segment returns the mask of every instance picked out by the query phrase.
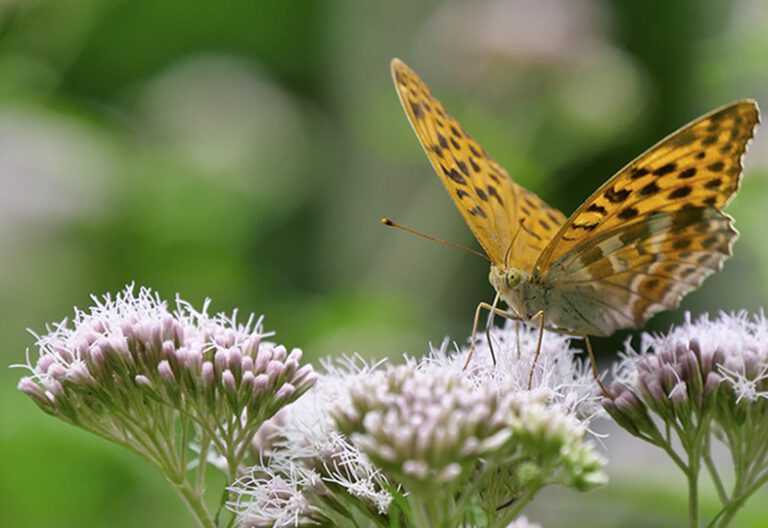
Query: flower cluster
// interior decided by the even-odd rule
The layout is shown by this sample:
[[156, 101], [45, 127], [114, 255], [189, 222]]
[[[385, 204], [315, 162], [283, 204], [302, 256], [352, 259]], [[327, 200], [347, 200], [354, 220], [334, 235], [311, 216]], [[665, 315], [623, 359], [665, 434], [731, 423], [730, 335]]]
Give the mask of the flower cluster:
[[[532, 387], [527, 389], [538, 337], [534, 328], [509, 326], [491, 331], [499, 364], [494, 368], [486, 343], [480, 342], [469, 369], [462, 370], [467, 350], [449, 353], [447, 344], [421, 359], [406, 358], [405, 365], [368, 364], [358, 358], [337, 364], [327, 363], [314, 388], [263, 426], [253, 442], [264, 462], [231, 488], [237, 497], [229, 506], [239, 513], [240, 524], [287, 526], [291, 519], [313, 518], [316, 522], [334, 524], [338, 511], [354, 518], [357, 512], [382, 526], [396, 522], [402, 526], [471, 525], [507, 526], [542, 486], [557, 483], [585, 490], [606, 481], [602, 469], [604, 462], [587, 439], [588, 420], [595, 412], [594, 384], [565, 339], [548, 333], [540, 358], [548, 365], [544, 371], [537, 364]], [[254, 511], [275, 513], [255, 522]]]
[[[314, 383], [316, 376], [311, 366], [300, 366], [302, 353], [267, 341], [259, 320], [252, 317], [242, 324], [237, 322], [236, 314], [208, 316], [206, 303], [200, 312], [178, 298], [173, 313], [159, 296], [143, 287], [136, 294], [130, 285], [114, 298], [94, 299], [95, 304], [88, 312], [76, 310], [72, 326], [65, 319], [37, 339], [38, 357], [25, 365], [33, 374], [20, 380], [18, 387], [46, 412], [132, 449], [159, 466], [170, 481], [180, 484], [185, 481], [187, 456], [191, 445], [198, 453], [200, 471], [209, 462], [218, 462], [233, 481], [257, 429], [281, 408], [300, 397]], [[174, 446], [174, 453], [165, 452]]]
[[[698, 478], [699, 468], [704, 463], [715, 483], [724, 507], [718, 522], [727, 522], [749, 494], [768, 478], [768, 457], [764, 446], [768, 445], [768, 431], [764, 425], [768, 410], [768, 322], [762, 314], [751, 318], [746, 313], [722, 314], [713, 321], [706, 315], [693, 322], [687, 314], [685, 323], [664, 335], [642, 334], [639, 352], [627, 344], [623, 360], [614, 371], [614, 379], [603, 402], [604, 407], [620, 426], [632, 434], [665, 450], [692, 482]], [[736, 484], [731, 492], [726, 491], [710, 455], [710, 444], [713, 436], [734, 453]], [[682, 454], [674, 448], [672, 432], [676, 433]]]
[[398, 481], [406, 483], [408, 488], [433, 486], [436, 482], [444, 485], [459, 480], [472, 470], [480, 457], [498, 451], [500, 446], [508, 442], [512, 433], [509, 426], [512, 420], [512, 395], [500, 400], [494, 387], [487, 384], [477, 388], [468, 378], [447, 369], [418, 369], [416, 365], [406, 364], [373, 373], [353, 386], [350, 392], [350, 405], [345, 402], [333, 409], [337, 427], [389, 474], [395, 475]]
[[[333, 413], [338, 427], [389, 476], [407, 490], [412, 511], [423, 514], [423, 521], [431, 525], [443, 518], [462, 518], [468, 513], [459, 508], [452, 512], [448, 506], [458, 496], [457, 505], [470, 504], [478, 497], [462, 496], [462, 490], [472, 489], [486, 499], [481, 503], [487, 517], [512, 518], [541, 487], [555, 483], [565, 484], [580, 489], [589, 489], [604, 482], [603, 460], [585, 439], [586, 428], [583, 423], [557, 405], [549, 405], [541, 395], [507, 389], [488, 382], [476, 383], [469, 377], [454, 370], [411, 362], [405, 365], [389, 367], [359, 381], [350, 391], [350, 401], [336, 407]], [[515, 506], [499, 512], [499, 506], [516, 498]], [[443, 511], [438, 518], [430, 517], [436, 511]]]
[[368, 377], [380, 367], [381, 363], [369, 363], [358, 356], [323, 362], [323, 371], [313, 388], [296, 402], [284, 408], [261, 427], [251, 443], [254, 456], [261, 461], [229, 489], [235, 497], [228, 505], [238, 516], [239, 524], [246, 526], [294, 526], [297, 518], [300, 525], [309, 518], [308, 511], [315, 521], [332, 525], [342, 523], [342, 518], [354, 518], [357, 512], [376, 522], [387, 519], [393, 498], [391, 491], [397, 488], [368, 457], [344, 435], [335, 428], [330, 412], [338, 402], [347, 401], [349, 388], [359, 380]]

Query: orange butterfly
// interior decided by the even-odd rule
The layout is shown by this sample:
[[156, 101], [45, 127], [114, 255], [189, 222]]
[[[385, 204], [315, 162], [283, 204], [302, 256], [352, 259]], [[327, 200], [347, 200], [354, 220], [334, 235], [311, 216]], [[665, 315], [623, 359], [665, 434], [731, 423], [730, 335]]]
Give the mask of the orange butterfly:
[[758, 105], [752, 100], [737, 101], [706, 114], [659, 142], [619, 171], [589, 197], [569, 218], [514, 182], [503, 168], [448, 114], [419, 77], [399, 59], [392, 60], [391, 68], [396, 90], [410, 122], [436, 172], [491, 263], [489, 281], [510, 309], [505, 311], [483, 302], [477, 308], [473, 330], [473, 342], [481, 309], [487, 309], [505, 317], [530, 322], [538, 316], [540, 327], [574, 335], [606, 336], [621, 328], [637, 328], [660, 311], [676, 308], [684, 295], [695, 289], [729, 257], [737, 234], [732, 218], [721, 211], [739, 187], [742, 171], [741, 159], [759, 121]]

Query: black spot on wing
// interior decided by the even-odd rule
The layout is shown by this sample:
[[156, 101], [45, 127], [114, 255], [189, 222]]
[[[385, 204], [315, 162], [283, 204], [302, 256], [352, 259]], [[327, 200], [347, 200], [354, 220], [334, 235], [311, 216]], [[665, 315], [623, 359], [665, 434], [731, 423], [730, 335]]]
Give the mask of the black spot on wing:
[[421, 106], [418, 102], [410, 102], [411, 109], [413, 114], [416, 119], [422, 119], [424, 114], [423, 113]]
[[724, 162], [722, 161], [718, 161], [711, 164], [707, 167], [709, 171], [714, 172], [720, 172], [723, 170], [724, 166]]
[[661, 189], [656, 182], [657, 181], [653, 181], [640, 189], [640, 194], [644, 196], [649, 196], [658, 193]]
[[682, 238], [675, 240], [672, 245], [672, 246], [675, 250], [679, 250], [688, 248], [691, 244], [691, 240], [687, 238]]
[[676, 199], [683, 198], [691, 194], [692, 190], [691, 186], [686, 185], [678, 188], [669, 193], [668, 197], [671, 199]]
[[605, 198], [609, 201], [614, 204], [623, 202], [628, 198], [631, 193], [631, 191], [627, 189], [622, 189], [618, 191], [613, 187], [604, 193]]
[[719, 188], [723, 181], [719, 178], [715, 178], [705, 183], [705, 188], [713, 190]]
[[476, 206], [468, 211], [472, 216], [478, 216], [482, 218], [487, 218], [486, 214], [480, 207], [476, 205]]
[[677, 164], [673, 162], [670, 162], [654, 170], [653, 173], [656, 176], [662, 176], [668, 174], [677, 170]]
[[594, 212], [604, 216], [607, 212], [607, 210], [603, 207], [595, 203], [592, 203], [587, 209], [587, 211], [592, 212]]
[[638, 216], [639, 212], [637, 208], [631, 207], [627, 207], [620, 212], [617, 216], [623, 220], [628, 220]]
[[492, 185], [488, 185], [487, 187], [488, 195], [494, 197], [498, 202], [502, 207], [503, 205], [503, 201], [496, 188]]
[[599, 223], [600, 222], [596, 222], [592, 223], [586, 224], [581, 224], [573, 223], [572, 226], [573, 229], [582, 229], [588, 231], [592, 231], [598, 227]]

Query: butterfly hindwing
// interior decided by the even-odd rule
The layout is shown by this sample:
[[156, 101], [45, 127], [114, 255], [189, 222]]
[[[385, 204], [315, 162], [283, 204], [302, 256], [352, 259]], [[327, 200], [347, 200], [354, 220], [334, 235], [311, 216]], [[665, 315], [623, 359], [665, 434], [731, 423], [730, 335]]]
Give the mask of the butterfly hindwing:
[[702, 117], [668, 137], [632, 162], [593, 194], [566, 222], [535, 264], [540, 281], [553, 291], [553, 304], [579, 301], [581, 310], [595, 328], [594, 335], [606, 335], [618, 328], [640, 326], [656, 312], [676, 307], [683, 295], [698, 287], [706, 276], [719, 269], [731, 252], [731, 246], [737, 235], [730, 218], [720, 211], [739, 187], [742, 170], [741, 160], [759, 118], [754, 101], [739, 101]]
[[574, 250], [562, 258], [557, 269], [551, 275], [555, 280], [551, 298], [553, 309], [559, 306], [571, 304], [573, 313], [584, 320], [576, 323], [589, 328], [589, 335], [608, 335], [618, 328], [642, 326], [645, 321], [660, 311], [675, 308], [683, 296], [699, 287], [705, 278], [721, 268], [723, 263], [731, 254], [731, 246], [737, 235], [730, 217], [714, 208], [691, 206], [674, 213], [662, 212], [653, 214], [644, 222], [636, 222], [629, 226], [621, 226], [595, 239], [587, 251]]
[[[423, 81], [402, 61], [394, 59], [391, 66], [395, 86], [406, 114], [429, 159], [469, 227], [492, 262], [502, 264], [508, 255], [515, 267], [530, 271], [541, 252], [566, 219], [564, 215], [515, 183], [501, 166], [497, 164], [479, 144], [467, 134], [456, 120], [444, 110], [443, 106], [431, 93]], [[514, 247], [509, 247], [514, 239]]]

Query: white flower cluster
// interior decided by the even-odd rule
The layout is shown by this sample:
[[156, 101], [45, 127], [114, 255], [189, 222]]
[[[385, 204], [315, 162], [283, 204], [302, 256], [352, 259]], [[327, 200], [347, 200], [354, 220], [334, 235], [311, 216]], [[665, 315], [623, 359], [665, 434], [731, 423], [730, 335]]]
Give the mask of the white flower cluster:
[[[605, 481], [602, 460], [586, 437], [588, 421], [596, 412], [595, 384], [563, 337], [547, 333], [540, 357], [545, 366], [536, 365], [531, 389], [527, 389], [538, 335], [533, 328], [508, 326], [491, 331], [499, 364], [493, 367], [486, 343], [480, 342], [469, 370], [462, 370], [466, 350], [450, 354], [446, 345], [421, 359], [406, 358], [405, 365], [371, 364], [357, 358], [327, 364], [313, 389], [264, 425], [252, 443], [264, 461], [231, 490], [239, 497], [230, 504], [247, 526], [246, 517], [254, 518], [252, 505], [263, 503], [264, 497], [275, 497], [280, 491], [267, 489], [274, 484], [285, 490], [284, 481], [297, 482], [291, 475], [313, 474], [292, 488], [304, 499], [291, 501], [297, 506], [286, 516], [287, 507], [280, 508], [280, 517], [270, 517], [277, 527], [286, 519], [306, 518], [310, 503], [317, 522], [334, 524], [334, 512], [345, 511], [352, 516], [361, 511], [379, 525], [401, 517], [415, 516], [417, 526], [460, 518], [480, 506], [488, 517], [511, 522], [528, 500], [497, 512], [498, 506], [521, 492], [557, 482], [584, 490]], [[483, 504], [484, 492], [500, 478], [506, 478], [505, 493]], [[273, 510], [255, 507], [261, 513]]]
[[[361, 450], [335, 428], [329, 411], [339, 402], [348, 400], [349, 389], [357, 380], [366, 378], [376, 371], [382, 363], [368, 363], [359, 356], [323, 362], [323, 370], [314, 387], [297, 401], [281, 410], [273, 419], [266, 421], [252, 441], [252, 449], [261, 462], [253, 468], [230, 489], [236, 497], [228, 506], [235, 511], [244, 526], [249, 526], [247, 518], [254, 519], [257, 511], [275, 526], [293, 526], [291, 519], [305, 518], [305, 503], [313, 505], [316, 518], [325, 515], [329, 523], [333, 513], [326, 504], [335, 501], [347, 508], [351, 517], [355, 508], [362, 509], [374, 517], [386, 517], [392, 498], [389, 488], [396, 488]], [[284, 489], [280, 479], [264, 477], [277, 475], [291, 484], [296, 496], [289, 509], [286, 503], [275, 509], [259, 507], [265, 497], [277, 496], [279, 490], [269, 489], [274, 486]]]
[[[715, 407], [734, 407], [741, 403], [745, 405], [768, 399], [768, 322], [762, 314], [751, 318], [744, 312], [736, 314], [721, 313], [714, 321], [705, 315], [693, 322], [687, 313], [685, 323], [663, 335], [642, 334], [640, 348], [637, 352], [627, 343], [624, 359], [615, 369], [614, 380], [603, 405], [619, 423], [640, 434], [655, 434], [655, 426], [650, 420], [648, 412], [652, 411], [665, 420], [680, 423], [684, 427], [698, 422], [691, 420], [692, 416], [699, 416]], [[730, 420], [730, 410], [720, 417], [727, 424]]]
[[[550, 404], [558, 404], [568, 413], [573, 413], [587, 423], [602, 411], [595, 381], [587, 363], [578, 355], [580, 351], [571, 346], [576, 338], [551, 332], [544, 331], [538, 356], [534, 362], [539, 341], [538, 331], [530, 326], [507, 320], [503, 327], [492, 326], [488, 335], [484, 332], [478, 333], [475, 349], [465, 374], [478, 383], [489, 383], [506, 392], [523, 392], [543, 396]], [[424, 360], [428, 363], [433, 363], [462, 372], [469, 350], [468, 346], [457, 352], [451, 353], [447, 340]]]
[[419, 369], [415, 364], [407, 364], [376, 372], [358, 381], [350, 390], [350, 404], [337, 405], [333, 412], [338, 428], [350, 436], [352, 441], [378, 464], [397, 477], [399, 481], [428, 486], [455, 481], [472, 470], [479, 457], [496, 450], [509, 440], [513, 394], [499, 398], [495, 387], [488, 384], [477, 386], [469, 379], [452, 370], [439, 368]]
[[114, 298], [94, 299], [95, 304], [88, 312], [77, 310], [72, 326], [65, 319], [37, 339], [38, 357], [34, 362], [29, 358], [26, 366], [33, 374], [20, 380], [19, 389], [28, 395], [45, 411], [67, 421], [122, 443], [127, 443], [146, 453], [143, 442], [151, 438], [161, 416], [175, 429], [178, 420], [192, 419], [214, 448], [234, 462], [240, 458], [261, 423], [302, 394], [314, 383], [316, 376], [311, 366], [300, 366], [301, 350], [295, 349], [289, 353], [285, 347], [266, 342], [260, 319], [249, 318], [244, 324], [237, 323], [236, 314], [208, 316], [206, 303], [202, 311], [196, 311], [187, 303], [177, 298], [175, 311], [171, 312], [157, 294], [143, 287], [136, 294], [130, 285]]

